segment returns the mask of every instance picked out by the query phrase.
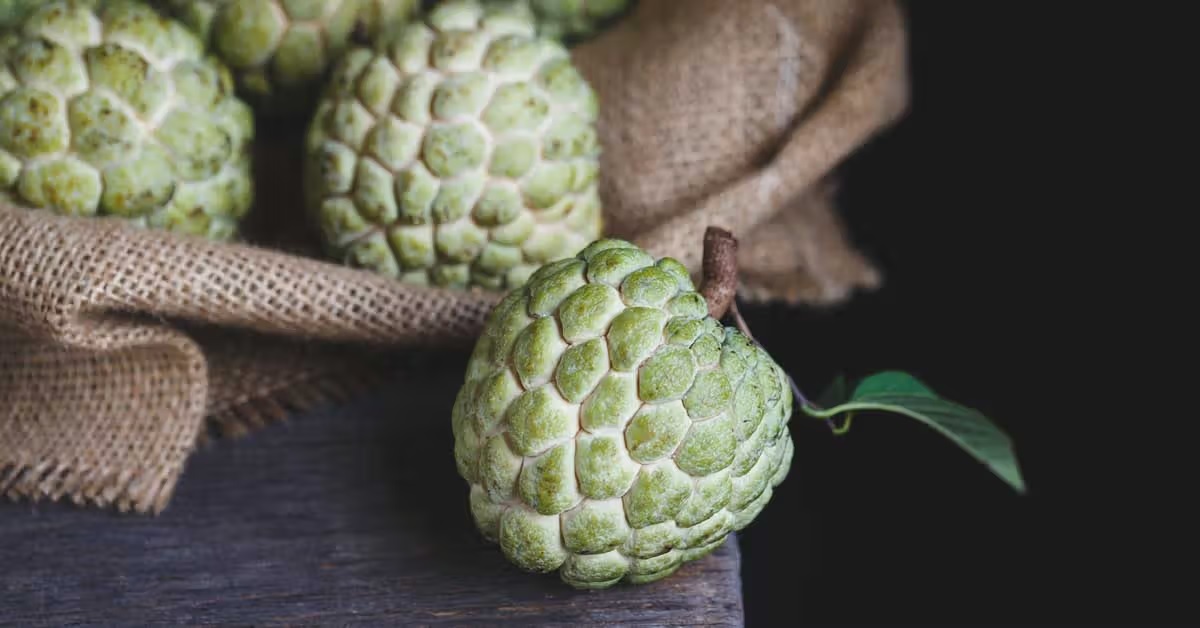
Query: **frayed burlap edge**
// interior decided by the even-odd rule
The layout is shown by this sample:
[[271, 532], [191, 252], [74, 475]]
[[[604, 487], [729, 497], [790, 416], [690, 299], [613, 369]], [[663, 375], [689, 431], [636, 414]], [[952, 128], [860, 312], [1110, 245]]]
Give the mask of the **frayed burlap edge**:
[[138, 472], [127, 470], [119, 472], [108, 468], [81, 468], [72, 463], [51, 458], [38, 461], [20, 459], [0, 469], [0, 491], [14, 501], [25, 499], [35, 503], [44, 499], [53, 503], [68, 498], [78, 506], [92, 504], [101, 508], [115, 506], [120, 512], [159, 513], [164, 509], [173, 495], [183, 467], [151, 467]]

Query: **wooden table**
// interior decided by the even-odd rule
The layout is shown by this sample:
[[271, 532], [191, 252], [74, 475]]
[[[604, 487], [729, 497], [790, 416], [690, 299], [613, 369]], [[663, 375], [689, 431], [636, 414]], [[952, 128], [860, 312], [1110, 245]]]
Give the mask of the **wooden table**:
[[0, 503], [0, 625], [138, 625], [171, 624], [300, 625], [561, 624], [742, 625], [743, 619], [739, 554], [735, 539], [708, 558], [684, 566], [674, 577], [653, 584], [586, 593], [569, 589], [554, 576], [529, 575], [509, 565], [498, 550], [477, 536], [467, 512], [466, 488], [455, 472], [448, 419], [455, 382], [444, 374], [418, 376], [389, 390], [296, 417], [239, 441], [217, 441], [193, 456], [169, 508], [159, 517], [130, 516], [60, 504]]

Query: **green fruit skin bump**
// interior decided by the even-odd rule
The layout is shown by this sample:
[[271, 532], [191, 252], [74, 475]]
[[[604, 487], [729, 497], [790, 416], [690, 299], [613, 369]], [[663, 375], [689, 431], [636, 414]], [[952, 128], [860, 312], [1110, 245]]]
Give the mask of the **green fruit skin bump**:
[[410, 19], [420, 6], [420, 0], [155, 0], [156, 4], [188, 25], [204, 39], [210, 48], [234, 73], [239, 92], [261, 115], [303, 118], [309, 114], [332, 64], [353, 44], [357, 28], [368, 43]]
[[560, 42], [537, 37], [531, 16], [514, 5], [483, 4], [473, 0], [448, 0], [438, 4], [420, 20], [395, 31], [377, 48], [358, 47], [348, 52], [338, 64], [312, 118], [307, 137], [305, 182], [308, 210], [332, 259], [411, 283], [456, 288], [478, 287], [502, 291], [519, 286], [543, 263], [575, 254], [601, 235], [603, 223], [597, 180], [600, 150], [595, 124], [599, 101]]
[[631, 0], [524, 0], [529, 2], [537, 18], [540, 33], [546, 36], [566, 40], [578, 40], [590, 37], [599, 32], [604, 26], [623, 15], [632, 4]]
[[219, 240], [232, 239], [251, 206], [254, 194], [250, 156], [255, 127], [249, 106], [236, 97], [228, 68], [205, 54], [201, 41], [181, 24], [166, 17], [144, 3], [118, 0], [62, 0], [43, 3], [14, 29], [0, 37], [0, 56], [8, 62], [0, 68], [0, 198], [15, 204], [75, 216], [111, 216], [140, 227], [157, 228]]
[[511, 291], [494, 309], [474, 349], [451, 415], [458, 473], [469, 485], [469, 504], [476, 527], [518, 567], [533, 572], [556, 572], [570, 586], [587, 589], [659, 580], [719, 547], [730, 533], [743, 529], [761, 512], [790, 469], [793, 445], [788, 428], [794, 402], [786, 375], [770, 356], [737, 330], [713, 320], [683, 265], [670, 258], [655, 259], [626, 241], [601, 238], [573, 257], [543, 265], [522, 288]]
[[47, 2], [47, 0], [0, 0], [0, 31], [8, 30], [19, 26], [22, 21], [36, 8]]

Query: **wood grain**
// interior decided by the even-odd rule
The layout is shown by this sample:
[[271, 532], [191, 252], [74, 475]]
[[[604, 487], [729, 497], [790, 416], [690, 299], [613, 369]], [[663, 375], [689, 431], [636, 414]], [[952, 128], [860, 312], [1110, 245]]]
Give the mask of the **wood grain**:
[[476, 535], [467, 511], [467, 488], [455, 473], [448, 417], [459, 374], [445, 370], [402, 377], [387, 391], [275, 425], [245, 440], [215, 442], [193, 457], [170, 507], [156, 519], [50, 504], [0, 504], [0, 625], [158, 625], [162, 624], [307, 625], [488, 625], [503, 624], [742, 625], [743, 617], [738, 550], [734, 538], [710, 557], [685, 566], [672, 578], [652, 584], [589, 592], [571, 590], [554, 576], [527, 575], [508, 564], [497, 548]]

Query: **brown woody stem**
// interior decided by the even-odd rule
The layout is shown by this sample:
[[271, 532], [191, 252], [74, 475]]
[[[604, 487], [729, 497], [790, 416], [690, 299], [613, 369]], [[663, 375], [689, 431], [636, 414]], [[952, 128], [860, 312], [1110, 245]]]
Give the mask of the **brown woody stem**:
[[729, 231], [716, 227], [709, 226], [705, 232], [702, 265], [702, 283], [700, 292], [707, 302], [710, 316], [719, 320], [723, 318], [733, 303], [738, 283], [737, 254], [738, 242]]

